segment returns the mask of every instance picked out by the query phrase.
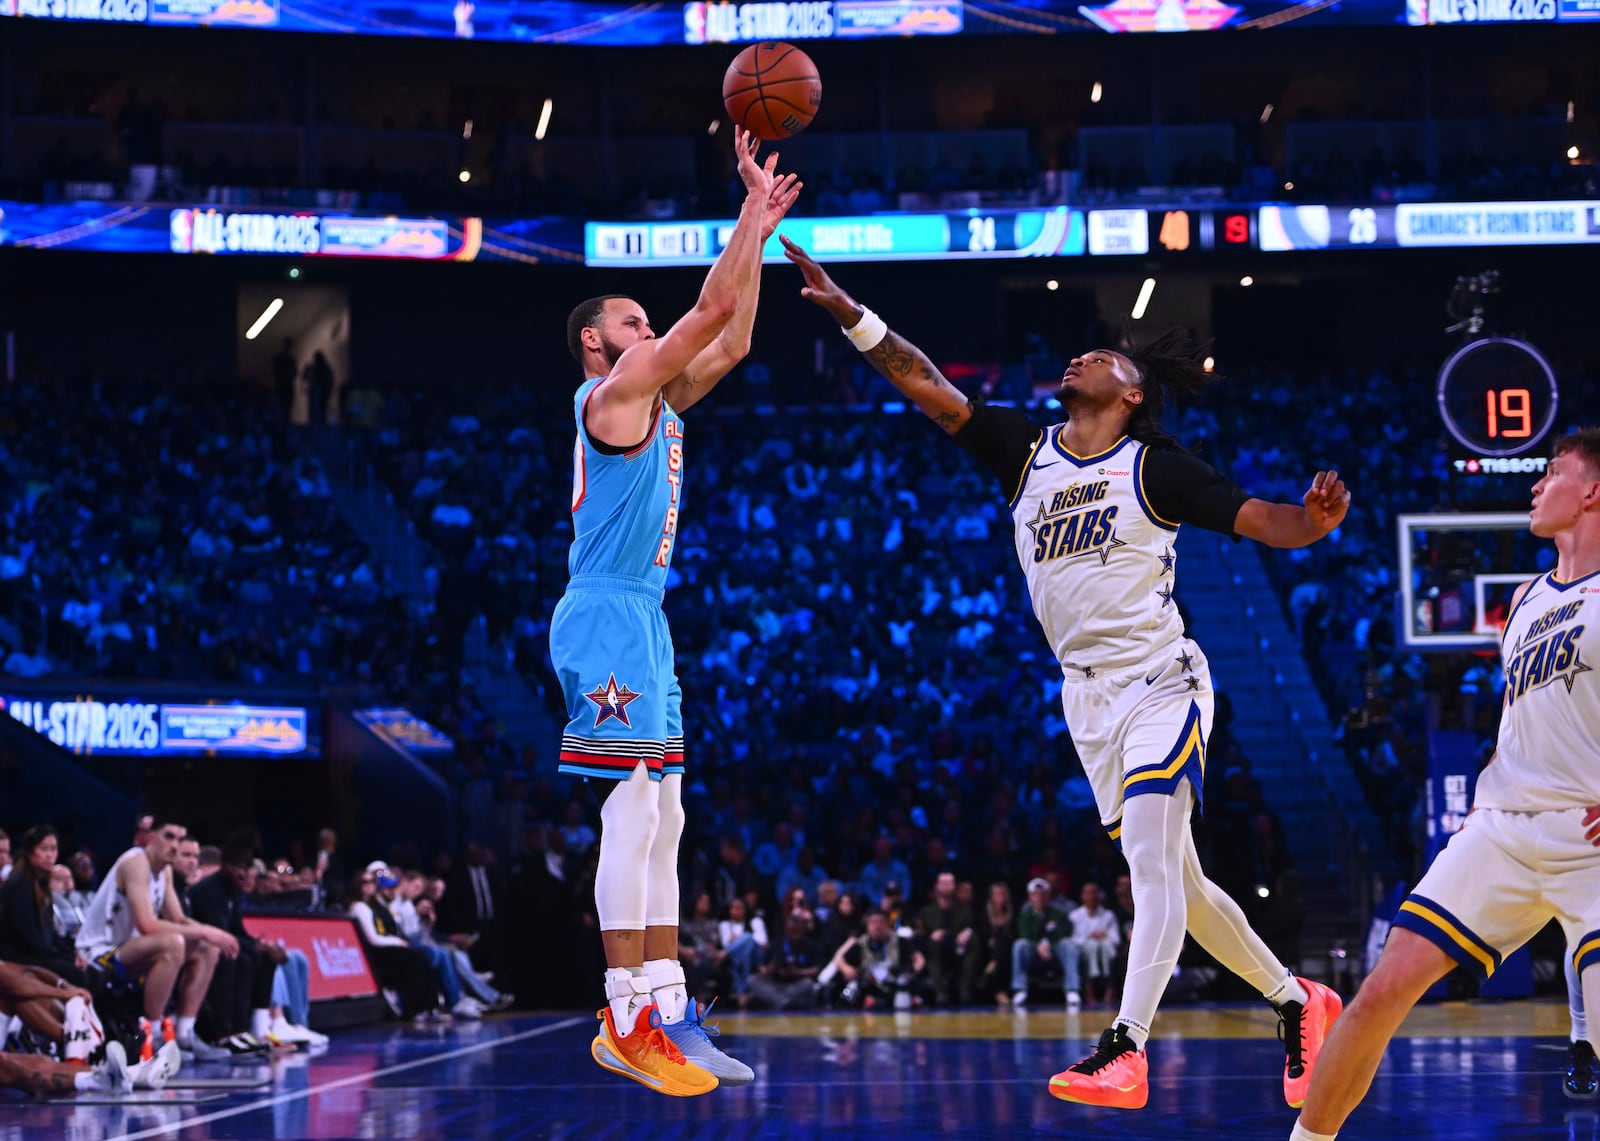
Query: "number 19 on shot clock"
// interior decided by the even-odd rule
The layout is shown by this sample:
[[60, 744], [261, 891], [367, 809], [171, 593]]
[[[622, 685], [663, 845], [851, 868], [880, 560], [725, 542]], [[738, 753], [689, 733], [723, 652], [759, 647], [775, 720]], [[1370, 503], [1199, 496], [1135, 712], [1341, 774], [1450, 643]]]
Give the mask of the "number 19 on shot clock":
[[1442, 365], [1437, 384], [1437, 400], [1444, 425], [1457, 442], [1479, 457], [1511, 457], [1533, 450], [1544, 441], [1555, 421], [1559, 398], [1557, 380], [1549, 364], [1534, 346], [1520, 340], [1494, 337], [1475, 340], [1461, 347]]

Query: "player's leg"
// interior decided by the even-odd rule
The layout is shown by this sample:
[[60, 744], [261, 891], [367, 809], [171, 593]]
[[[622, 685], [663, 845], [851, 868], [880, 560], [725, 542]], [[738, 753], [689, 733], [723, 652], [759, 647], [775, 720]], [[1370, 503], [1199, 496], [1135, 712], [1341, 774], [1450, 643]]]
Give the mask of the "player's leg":
[[181, 979], [179, 983], [177, 1000], [176, 1040], [181, 1050], [200, 1061], [222, 1061], [231, 1058], [231, 1052], [203, 1041], [196, 1032], [195, 1024], [215, 974], [220, 952], [214, 944], [195, 938], [184, 937], [186, 948]]
[[[1108, 681], [1085, 692], [1099, 692], [1108, 708], [1068, 710], [1069, 724], [1080, 724], [1098, 712], [1108, 725], [1119, 759], [1120, 843], [1127, 861], [1138, 920], [1129, 938], [1128, 965], [1118, 1015], [1090, 1057], [1052, 1078], [1051, 1094], [1063, 1100], [1123, 1108], [1142, 1108], [1149, 1094], [1145, 1047], [1154, 1016], [1181, 951], [1187, 921], [1183, 885], [1183, 852], [1189, 817], [1203, 772], [1205, 728], [1196, 699], [1175, 700], [1165, 688], [1152, 692], [1136, 672], [1131, 681]], [[1092, 778], [1098, 802], [1104, 799], [1100, 784]], [[1103, 820], [1115, 805], [1100, 804]]]
[[[669, 665], [671, 680], [668, 690], [661, 795], [661, 826], [650, 856], [646, 940], [647, 968], [666, 1034], [690, 1062], [714, 1076], [719, 1085], [743, 1085], [755, 1080], [752, 1068], [725, 1053], [714, 1043], [703, 1022], [707, 1012], [687, 992], [685, 974], [678, 956], [678, 924], [681, 908], [678, 874], [678, 857], [685, 820], [681, 794], [685, 768], [680, 686], [674, 669]], [[666, 642], [670, 663], [670, 641]]]
[[[1593, 1098], [1600, 1090], [1600, 1082], [1597, 1078], [1596, 1056], [1587, 1028], [1584, 983], [1575, 966], [1578, 949], [1570, 943], [1563, 957], [1569, 998], [1570, 1027], [1569, 1067], [1563, 1083], [1563, 1090], [1568, 1096], [1576, 1098]], [[1593, 968], [1583, 973], [1591, 977], [1590, 987], [1600, 985], [1600, 968]]]
[[1388, 1043], [1411, 1008], [1433, 984], [1458, 965], [1484, 978], [1498, 968], [1503, 956], [1530, 939], [1552, 916], [1550, 905], [1541, 898], [1538, 873], [1513, 853], [1540, 851], [1539, 825], [1534, 817], [1478, 809], [1435, 861], [1396, 915], [1390, 937], [1376, 967], [1331, 1030], [1325, 1042], [1292, 1135], [1293, 1141], [1322, 1141], [1334, 1137], [1367, 1092]]
[[38, 1056], [0, 1053], [0, 1087], [15, 1089], [37, 1096], [52, 1096], [76, 1092], [126, 1092], [132, 1089], [160, 1089], [179, 1068], [179, 1051], [169, 1043], [154, 1060], [129, 1066], [123, 1046], [117, 1041], [107, 1042], [104, 1060], [92, 1069], [76, 1064], [58, 1062]]
[[143, 1007], [144, 1017], [153, 1024], [159, 1024], [173, 991], [185, 958], [185, 940], [178, 934], [162, 933], [136, 936], [115, 950], [115, 961], [130, 979], [144, 978]]
[[1600, 1094], [1600, 1070], [1587, 1023], [1587, 1009], [1600, 1010], [1600, 901], [1592, 886], [1600, 876], [1600, 851], [1588, 844], [1581, 812], [1574, 811], [1562, 813], [1539, 814], [1550, 821], [1546, 830], [1563, 838], [1569, 859], [1562, 861], [1562, 872], [1551, 878], [1548, 894], [1559, 907], [1567, 944], [1564, 958], [1571, 1022], [1568, 1071], [1563, 1082], [1563, 1090], [1569, 1097], [1588, 1099]]
[[1191, 832], [1185, 835], [1184, 874], [1185, 894], [1188, 905], [1188, 931], [1219, 963], [1258, 990], [1280, 1015], [1285, 1053], [1283, 1089], [1288, 1106], [1301, 1107], [1326, 1035], [1342, 1010], [1342, 1000], [1330, 987], [1294, 976], [1252, 929], [1238, 904], [1203, 874]]

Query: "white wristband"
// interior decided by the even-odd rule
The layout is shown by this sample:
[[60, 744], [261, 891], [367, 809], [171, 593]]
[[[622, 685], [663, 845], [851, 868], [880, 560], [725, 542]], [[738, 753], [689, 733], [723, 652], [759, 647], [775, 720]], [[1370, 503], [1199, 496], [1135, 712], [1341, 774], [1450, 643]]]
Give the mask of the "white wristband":
[[881, 317], [868, 308], [863, 307], [859, 321], [852, 327], [842, 329], [857, 350], [864, 353], [874, 349], [888, 333], [888, 327]]

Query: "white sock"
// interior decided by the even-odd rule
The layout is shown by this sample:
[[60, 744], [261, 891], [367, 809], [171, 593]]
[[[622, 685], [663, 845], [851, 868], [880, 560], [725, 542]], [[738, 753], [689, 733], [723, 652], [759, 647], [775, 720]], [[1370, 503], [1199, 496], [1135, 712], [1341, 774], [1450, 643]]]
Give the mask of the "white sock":
[[1284, 981], [1271, 991], [1263, 994], [1267, 1001], [1276, 1008], [1291, 1002], [1305, 1004], [1309, 998], [1309, 993], [1299, 979], [1291, 973], [1285, 976]]
[[251, 1011], [251, 1027], [250, 1032], [256, 1039], [265, 1039], [272, 1020], [267, 1009], [260, 1008]]
[[176, 1022], [176, 1038], [180, 1041], [189, 1042], [194, 1040], [196, 1018], [180, 1016]]
[[1290, 1136], [1290, 1141], [1335, 1141], [1337, 1134], [1329, 1134], [1317, 1133], [1305, 1128], [1297, 1117], [1297, 1119]]
[[1580, 979], [1573, 962], [1572, 955], [1568, 953], [1563, 955], [1564, 966], [1569, 996], [1569, 1010], [1571, 1021], [1571, 1041], [1588, 1041], [1585, 1004]]
[[77, 1092], [96, 1091], [108, 1091], [110, 1087], [109, 1079], [101, 1069], [90, 1071], [80, 1072], [74, 1076], [74, 1087]]
[[619, 1037], [625, 1037], [634, 1030], [639, 1011], [651, 1003], [651, 990], [648, 978], [643, 967], [609, 968], [605, 973], [606, 992], [612, 1015], [612, 1020]]
[[82, 998], [74, 997], [66, 1002], [63, 1023], [64, 1059], [69, 1062], [81, 1062], [87, 1059], [94, 1045], [94, 1033], [88, 1014], [88, 1005]]
[[680, 962], [670, 959], [654, 959], [645, 961], [644, 969], [651, 986], [654, 999], [661, 1014], [663, 1024], [670, 1025], [682, 1021], [686, 1012], [688, 999], [685, 974]]
[[1123, 1029], [1127, 1037], [1134, 1043], [1137, 1050], [1143, 1051], [1149, 1036], [1150, 1028], [1119, 1016], [1117, 1024]]

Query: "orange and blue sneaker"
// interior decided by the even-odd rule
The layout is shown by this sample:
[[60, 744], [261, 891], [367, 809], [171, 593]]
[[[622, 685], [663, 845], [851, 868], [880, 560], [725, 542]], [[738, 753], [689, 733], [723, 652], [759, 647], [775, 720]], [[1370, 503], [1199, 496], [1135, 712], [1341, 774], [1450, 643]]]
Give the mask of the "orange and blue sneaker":
[[1305, 1004], [1287, 1002], [1277, 1009], [1280, 1018], [1279, 1035], [1284, 1044], [1286, 1055], [1283, 1084], [1286, 1103], [1292, 1108], [1301, 1108], [1304, 1104], [1315, 1064], [1329, 1030], [1342, 1011], [1342, 1000], [1337, 993], [1325, 985], [1306, 979], [1300, 979], [1309, 996]]
[[718, 1078], [689, 1061], [665, 1034], [656, 1005], [652, 1003], [640, 1009], [632, 1033], [624, 1037], [617, 1034], [610, 1005], [597, 1012], [603, 1026], [591, 1045], [591, 1053], [597, 1063], [604, 1068], [632, 1079], [658, 1092], [670, 1096], [687, 1097], [708, 1093], [718, 1086]]
[[721, 1035], [716, 1025], [707, 1026], [704, 1022], [715, 1002], [701, 1010], [693, 996], [688, 998], [685, 1017], [677, 1023], [664, 1025], [663, 1032], [682, 1052], [690, 1063], [699, 1066], [716, 1077], [721, 1088], [747, 1084], [755, 1080], [753, 1070], [746, 1064], [726, 1054], [710, 1040]]
[[1064, 1101], [1114, 1108], [1139, 1109], [1146, 1105], [1148, 1098], [1148, 1063], [1145, 1051], [1139, 1050], [1120, 1024], [1104, 1031], [1094, 1053], [1083, 1061], [1052, 1077], [1050, 1084], [1050, 1095]]

